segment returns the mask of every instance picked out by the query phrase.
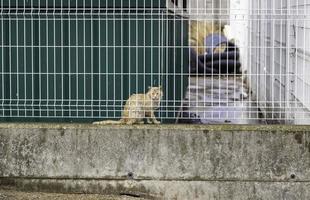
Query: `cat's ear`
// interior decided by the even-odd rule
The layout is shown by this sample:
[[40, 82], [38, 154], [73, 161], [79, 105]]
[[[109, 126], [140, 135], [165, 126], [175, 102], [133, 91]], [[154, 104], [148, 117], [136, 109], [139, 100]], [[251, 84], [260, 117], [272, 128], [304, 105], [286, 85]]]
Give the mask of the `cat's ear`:
[[150, 86], [148, 86], [148, 90], [149, 90], [153, 87]]

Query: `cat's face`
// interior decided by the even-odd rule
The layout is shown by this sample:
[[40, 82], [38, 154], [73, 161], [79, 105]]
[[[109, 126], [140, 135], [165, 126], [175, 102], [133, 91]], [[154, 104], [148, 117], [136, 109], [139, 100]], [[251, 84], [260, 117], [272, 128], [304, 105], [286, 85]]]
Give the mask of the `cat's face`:
[[163, 94], [162, 88], [160, 87], [151, 87], [148, 92], [148, 94], [152, 100], [160, 100], [162, 98]]

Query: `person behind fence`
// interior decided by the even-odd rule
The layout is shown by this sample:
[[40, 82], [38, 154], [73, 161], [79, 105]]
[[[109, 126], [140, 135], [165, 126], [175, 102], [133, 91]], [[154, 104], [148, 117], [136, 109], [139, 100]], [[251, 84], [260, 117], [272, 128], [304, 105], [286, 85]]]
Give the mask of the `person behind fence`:
[[190, 69], [191, 73], [206, 74], [204, 75], [213, 74], [241, 74], [242, 72], [241, 68], [241, 64], [239, 60], [240, 56], [239, 49], [235, 44], [233, 40], [229, 41], [224, 35], [214, 33], [207, 36], [205, 40], [205, 45], [206, 47], [204, 55], [197, 55], [197, 52], [192, 47], [190, 50], [190, 57], [191, 65]]
[[156, 119], [155, 114], [154, 115], [155, 110], [159, 108], [161, 99], [163, 95], [162, 87], [160, 86], [158, 87], [150, 87], [147, 93], [145, 94], [134, 94], [130, 96], [125, 105], [123, 111], [121, 119], [117, 121], [109, 120], [94, 122], [93, 124], [101, 125], [122, 124], [126, 124], [130, 125], [135, 124], [144, 124], [144, 119], [146, 118], [147, 119], [147, 123], [159, 124], [160, 122]]

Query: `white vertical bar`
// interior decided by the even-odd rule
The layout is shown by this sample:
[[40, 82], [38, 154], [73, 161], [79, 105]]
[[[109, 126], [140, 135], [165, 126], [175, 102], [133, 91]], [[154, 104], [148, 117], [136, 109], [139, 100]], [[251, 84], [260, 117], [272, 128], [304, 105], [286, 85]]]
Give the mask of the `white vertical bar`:
[[[49, 42], [48, 44], [49, 38], [49, 29], [48, 22], [49, 24], [48, 15], [48, 0], [46, 0], [46, 14], [45, 12], [46, 16], [45, 15], [46, 19], [46, 55], [47, 71], [47, 78], [46, 82], [47, 84], [46, 89], [47, 95], [47, 99], [46, 103], [47, 107], [46, 106], [47, 117], [49, 117]], [[26, 31], [25, 28], [24, 31]]]
[[[264, 64], [263, 69], [265, 69], [264, 72], [264, 84], [266, 88], [267, 86], [267, 74], [270, 70], [269, 71], [269, 67], [267, 64], [267, 59], [268, 41], [268, 36], [269, 32], [267, 32], [268, 30], [268, 10], [267, 12], [268, 6], [268, 0], [265, 0], [264, 3], [264, 9], [263, 22], [265, 31], [262, 32], [263, 36], [263, 44], [264, 46], [262, 47], [264, 52]], [[264, 96], [264, 106], [269, 109], [268, 99], [267, 88], [263, 91], [265, 91]], [[259, 113], [257, 110], [257, 119], [259, 119]]]
[[169, 88], [170, 86], [168, 80], [169, 76], [169, 72], [168, 68], [169, 64], [169, 53], [170, 49], [169, 40], [169, 27], [170, 21], [169, 16], [169, 12], [166, 12], [166, 31], [165, 35], [166, 35], [165, 41], [166, 51], [166, 58], [165, 56], [166, 62], [165, 71], [164, 71], [166, 82], [166, 92], [165, 97], [166, 97], [165, 101], [166, 101], [165, 105], [166, 111], [166, 118], [170, 117], [169, 116], [169, 108], [170, 110], [169, 103], [169, 97], [168, 99], [169, 92]]
[[69, 0], [68, 7], [68, 27], [68, 36], [69, 34], [68, 42], [69, 48], [68, 46], [69, 51], [68, 62], [68, 74], [69, 84], [68, 82], [69, 89], [69, 93], [68, 97], [69, 97], [68, 107], [69, 109], [68, 114], [71, 119], [72, 115], [71, 98], [72, 100], [71, 92], [72, 94], [71, 89], [72, 86], [71, 81], [71, 74], [72, 76], [71, 67], [71, 0]]
[[[219, 26], [221, 35], [223, 34], [222, 30], [222, 26], [224, 26], [226, 22], [224, 16], [225, 12], [227, 12], [227, 10], [225, 10], [226, 8], [224, 3], [224, 6], [220, 8], [220, 11], [219, 16], [221, 20], [224, 20], [223, 25]], [[228, 72], [229, 71], [228, 68], [228, 59], [226, 62], [227, 67], [226, 65], [226, 77], [225, 75], [226, 81], [226, 91], [229, 92], [229, 84], [230, 76]], [[232, 119], [229, 119], [230, 110], [227, 109], [226, 115], [225, 119], [228, 120], [228, 119], [230, 120]], [[226, 98], [226, 106], [229, 107], [229, 100], [228, 95], [224, 98]], [[235, 15], [235, 19], [236, 21], [236, 17]], [[219, 60], [220, 62], [222, 61], [220, 60]], [[236, 87], [236, 85], [233, 86]], [[235, 68], [235, 63], [234, 66]], [[221, 0], [220, 2], [222, 2]], [[221, 50], [220, 52], [222, 52]]]
[[93, 50], [94, 46], [93, 37], [93, 27], [94, 29], [93, 22], [93, 0], [91, 0], [91, 108], [90, 106], [91, 114], [92, 119], [94, 116], [94, 111], [93, 113], [94, 106], [93, 108], [94, 104], [94, 83], [93, 85], [94, 79], [94, 65], [93, 61], [94, 59]]
[[[144, 65], [143, 70], [143, 91], [146, 91], [146, 79], [145, 81], [146, 77], [146, 14], [147, 16], [145, 9], [144, 9], [143, 11], [143, 67]], [[144, 7], [145, 8], [145, 0], [144, 1], [143, 7], [144, 5]], [[145, 109], [144, 111], [144, 116], [145, 114]]]
[[[123, 30], [124, 32], [123, 27], [123, 0], [121, 0], [121, 5], [120, 18], [121, 34], [121, 60], [120, 58], [121, 64], [121, 99], [120, 104], [122, 104], [124, 100], [124, 98], [123, 93], [124, 95], [123, 88], [124, 86], [123, 81], [124, 77], [123, 72], [124, 65], [122, 64], [124, 63], [123, 58], [124, 60], [123, 51], [124, 46], [123, 39]], [[118, 108], [121, 110], [121, 107]]]
[[[234, 63], [233, 83], [234, 87], [235, 86], [233, 90], [234, 94], [235, 97], [236, 95], [237, 91], [237, 80], [236, 82], [237, 76], [237, 63]], [[241, 83], [241, 93], [242, 91], [241, 103], [243, 106], [244, 102], [244, 94], [243, 96], [244, 90], [244, 85], [242, 80]], [[241, 60], [240, 56], [239, 54], [239, 59], [237, 59], [237, 54], [236, 56], [237, 49], [235, 46], [234, 53], [234, 61]], [[236, 120], [236, 112], [234, 109], [233, 114], [233, 119]], [[244, 18], [244, 14], [242, 9], [241, 7], [240, 11], [239, 11], [242, 16], [243, 14], [243, 20]], [[233, 106], [235, 107], [237, 106], [236, 102], [237, 104], [236, 100], [233, 100]], [[231, 11], [230, 14], [234, 14], [236, 17], [236, 13], [234, 9], [232, 13]], [[240, 113], [241, 114], [240, 117], [242, 119], [244, 119], [243, 114]], [[243, 71], [241, 68], [241, 74], [243, 77]], [[227, 12], [229, 11], [228, 4], [227, 5]], [[238, 102], [238, 107], [241, 107], [239, 103]], [[239, 47], [239, 52], [240, 54], [241, 50]], [[237, 114], [239, 114], [239, 110], [238, 112], [237, 110]], [[231, 8], [231, 3], [230, 6], [229, 4], [230, 8]], [[237, 45], [237, 42], [234, 44]], [[242, 5], [240, 4], [239, 4], [240, 6]], [[250, 112], [252, 111], [247, 111]], [[248, 103], [247, 105], [249, 105]], [[249, 117], [248, 119], [250, 119]], [[227, 62], [228, 64], [228, 61]], [[239, 117], [238, 118], [239, 120]]]
[[53, 0], [53, 44], [54, 60], [54, 69], [53, 67], [54, 87], [54, 117], [58, 116], [57, 115], [57, 111], [56, 113], [57, 107], [56, 109], [57, 93], [56, 84], [57, 80], [56, 69], [56, 25], [55, 12], [56, 8], [55, 4], [55, 0]]
[[[197, 56], [199, 53], [199, 34], [200, 30], [199, 30], [201, 26], [200, 27], [201, 22], [197, 20], [197, 17], [199, 20], [199, 9], [198, 1], [197, 1], [195, 6], [193, 10], [195, 11], [193, 11], [197, 21], [196, 22], [196, 30], [197, 28], [196, 36], [196, 48], [197, 52], [196, 53], [196, 57], [194, 58], [196, 63], [196, 74], [195, 79], [194, 86], [196, 86], [198, 82], [198, 78], [199, 72], [198, 73], [199, 67], [199, 65], [197, 61]], [[194, 100], [194, 106], [196, 107], [195, 110], [196, 111], [195, 115], [198, 116], [197, 101]], [[196, 98], [198, 95], [198, 90], [196, 90], [196, 94], [193, 94], [192, 95], [195, 95]], [[190, 94], [189, 98], [191, 99], [191, 94]]]
[[[161, 22], [163, 12], [161, 11], [163, 10], [159, 10], [158, 15], [157, 21], [158, 21], [158, 52], [158, 73], [157, 78], [158, 76], [158, 83], [160, 87], [161, 85], [163, 89], [162, 81], [162, 77], [161, 75], [162, 69], [162, 50], [161, 52], [162, 40], [161, 42], [162, 38], [161, 36], [162, 32], [162, 20]], [[162, 118], [161, 113], [161, 109], [159, 109], [158, 115], [161, 120]]]
[[[213, 108], [215, 104], [214, 103], [214, 94], [215, 90], [214, 83], [214, 72], [212, 69], [211, 74], [211, 105]], [[214, 0], [212, 0], [211, 5], [211, 10], [213, 19], [215, 17], [215, 13], [214, 8], [215, 10], [215, 4]], [[214, 25], [214, 21], [212, 18], [211, 25], [211, 30], [213, 31], [215, 29]], [[214, 117], [214, 113], [212, 108], [211, 119], [215, 118]], [[211, 62], [214, 63], [214, 59], [212, 55], [211, 60]], [[204, 65], [206, 65], [206, 59], [204, 59]], [[212, 47], [213, 45], [213, 40], [212, 42]], [[207, 48], [211, 48], [209, 47], [204, 47]], [[205, 49], [204, 50], [205, 52]]]
[[[206, 88], [207, 76], [209, 76], [207, 72], [205, 70], [203, 76], [203, 81], [204, 85], [203, 92], [204, 98], [206, 95]], [[207, 27], [209, 23], [210, 25], [210, 21], [206, 20], [203, 21], [204, 25], [204, 29], [203, 31], [205, 36], [207, 36], [207, 31], [206, 27]], [[205, 11], [204, 9], [202, 12], [203, 15], [207, 14], [207, 2], [205, 2], [204, 7]], [[206, 113], [204, 110], [203, 114], [203, 118], [202, 116], [199, 116], [205, 120], [207, 118]], [[203, 51], [204, 60], [203, 58], [204, 63], [203, 61], [204, 66], [206, 66], [206, 60], [204, 54], [205, 56], [205, 52], [204, 53]], [[206, 102], [207, 101], [203, 100], [203, 106], [206, 107]], [[205, 44], [205, 41], [203, 41], [203, 44]], [[199, 55], [197, 51], [197, 56]], [[205, 49], [204, 47], [204, 52], [205, 50]], [[198, 89], [198, 87], [195, 88]], [[211, 23], [212, 25], [212, 20]], [[198, 66], [198, 61], [197, 64]], [[211, 94], [212, 96], [212, 91]], [[201, 46], [200, 48], [202, 48]], [[212, 1], [211, 2], [212, 4]]]
[[[12, 108], [11, 110], [12, 106], [12, 41], [11, 41], [12, 39], [11, 34], [7, 34], [9, 35], [8, 42], [9, 40], [9, 76], [10, 80], [9, 83], [10, 81], [9, 96], [10, 96], [9, 100], [10, 116], [11, 118], [12, 116]], [[9, 16], [9, 33], [12, 33], [12, 27], [11, 22], [12, 24], [11, 17], [12, 16]], [[9, 5], [11, 8], [11, 0], [9, 0]], [[11, 11], [12, 10], [7, 11], [10, 13]]]
[[[173, 49], [173, 57], [174, 61], [173, 70], [173, 80], [175, 81], [176, 80], [176, 47], [177, 49], [176, 44], [176, 34], [180, 34], [176, 32], [176, 10], [177, 12], [176, 7], [175, 5], [174, 9], [173, 24], [174, 28], [173, 26], [174, 33], [173, 36], [174, 34]], [[175, 85], [176, 81], [175, 83], [174, 81], [173, 87], [173, 118], [177, 117], [176, 116], [176, 87]], [[167, 72], [170, 73], [169, 68]]]
[[99, 90], [98, 94], [99, 98], [99, 111], [98, 109], [99, 114], [99, 118], [103, 117], [101, 115], [101, 87], [102, 82], [101, 84], [101, 33], [100, 35], [101, 29], [101, 14], [100, 16], [101, 10], [101, 6], [100, 2], [97, 3], [100, 5], [98, 5], [100, 9], [99, 8], [98, 14], [99, 30], [98, 28], [99, 42], [98, 46], [99, 50], [99, 57], [98, 55], [99, 61], [99, 71], [98, 69], [99, 75], [98, 73], [99, 79]]
[[31, 105], [32, 111], [32, 117], [34, 117], [34, 91], [35, 93], [34, 86], [34, 61], [33, 63], [34, 55], [34, 31], [33, 16], [34, 12], [33, 11], [34, 9], [33, 0], [31, 0], [31, 70], [32, 68], [31, 73], [32, 90], [32, 101]]
[[[136, 12], [136, 35], [135, 33], [136, 39], [135, 37], [136, 41], [136, 72], [135, 70], [136, 78], [136, 83], [135, 92], [138, 92], [139, 76], [138, 74], [139, 70], [138, 66], [139, 64], [139, 52], [140, 46], [138, 42], [138, 35], [139, 27], [138, 29], [139, 25], [139, 17], [137, 9], [135, 12]], [[138, 1], [136, 0], [136, 8], [138, 5]]]
[[[4, 18], [5, 17], [1, 16], [1, 29], [3, 33], [1, 35], [2, 52], [2, 72], [1, 70], [2, 74], [2, 100], [1, 98], [2, 104], [2, 116], [5, 117], [5, 111], [4, 106], [5, 96], [4, 89], [5, 91], [4, 76], [4, 52], [5, 50], [4, 45], [5, 47], [4, 42]], [[1, 0], [1, 6], [3, 9], [3, 0]], [[3, 14], [3, 10], [2, 9], [1, 15]]]
[[[128, 58], [129, 67], [128, 72], [129, 70], [128, 79], [128, 94], [127, 96], [129, 97], [131, 93], [131, 30], [128, 30], [128, 52], [129, 50], [128, 55], [129, 55]], [[129, 17], [130, 15], [130, 13], [128, 13], [128, 22], [129, 26], [128, 24], [129, 29], [131, 29], [131, 21]], [[130, 3], [129, 5], [131, 6]]]
[[[298, 61], [297, 56], [298, 58], [298, 53], [297, 49], [300, 48], [296, 45], [298, 45], [298, 32], [297, 28], [301, 21], [299, 20], [301, 19], [297, 19], [297, 20], [293, 22], [296, 24], [293, 24], [294, 28], [295, 44], [295, 54], [296, 52], [295, 59], [295, 67], [294, 69], [295, 73], [293, 79], [293, 81], [295, 84], [294, 92], [296, 96], [297, 94], [298, 88], [297, 90], [298, 84], [298, 68], [297, 70]], [[306, 43], [305, 33], [306, 31], [306, 25], [305, 20], [303, 20], [304, 30], [304, 36], [303, 40], [304, 46], [303, 51], [304, 49], [303, 67], [303, 81], [305, 81], [305, 69], [304, 71], [306, 59], [305, 55], [306, 51], [305, 45]], [[296, 119], [296, 112], [298, 108], [298, 101], [295, 99], [294, 98], [295, 103], [294, 105], [296, 110], [294, 111], [293, 109], [292, 111], [294, 114], [294, 118], [295, 120], [299, 120], [300, 119]], [[304, 95], [305, 87], [307, 85], [304, 85], [302, 89], [303, 91], [303, 100], [307, 100], [306, 99]], [[301, 12], [300, 14], [298, 7], [296, 7], [297, 9], [297, 15], [300, 16]], [[297, 1], [297, 6], [301, 5], [300, 4], [300, 1], [298, 0]], [[292, 13], [295, 13], [296, 15], [296, 11]], [[299, 116], [303, 115], [301, 114], [302, 115], [297, 115]]]
[[39, 39], [38, 43], [39, 53], [39, 115], [41, 118], [42, 114], [41, 106], [42, 100], [42, 92], [41, 94], [42, 86], [42, 74], [41, 67], [42, 69], [41, 62], [41, 55], [42, 57], [41, 52], [41, 21], [40, 16], [41, 18], [40, 11], [40, 7], [41, 9], [40, 5], [41, 5], [39, 0], [38, 1], [38, 8], [39, 6], [38, 14], [39, 12], [38, 17], [38, 23], [39, 23], [38, 27], [39, 25], [38, 29], [39, 27], [38, 33], [39, 31], [38, 35]]
[[[26, 71], [27, 73], [26, 66], [27, 68], [27, 63], [26, 48], [26, 44], [27, 46], [26, 41], [26, 13], [25, 15], [26, 5], [25, 0], [24, 1], [24, 8], [23, 12], [24, 24], [24, 107], [25, 111], [24, 115], [26, 118], [27, 114], [26, 108], [27, 102], [27, 75]], [[3, 84], [4, 86], [4, 83]]]
[[[181, 19], [181, 45], [180, 49], [181, 55], [181, 74], [179, 75], [181, 78], [181, 98], [179, 104], [177, 104], [181, 107], [178, 110], [178, 112], [182, 112], [183, 108], [183, 100], [184, 96], [183, 92], [184, 90], [183, 88], [185, 87], [184, 82], [183, 80], [185, 76], [184, 75], [185, 71], [184, 73], [184, 49], [189, 47], [185, 47], [183, 46], [184, 30], [186, 30], [187, 29], [184, 29], [184, 25], [185, 22], [184, 17], [184, 8], [182, 8], [181, 14], [182, 18]], [[184, 44], [188, 46], [189, 40], [188, 40], [186, 44]], [[182, 2], [182, 5], [184, 5], [184, 2]], [[189, 69], [189, 66], [185, 66], [188, 67]], [[180, 117], [179, 113], [178, 116]]]
[[151, 0], [151, 17], [150, 21], [151, 25], [151, 43], [150, 41], [151, 45], [151, 84], [155, 84], [153, 82], [153, 72], [154, 74], [153, 67], [153, 46], [156, 46], [153, 43], [153, 21], [154, 23], [153, 19], [154, 21], [153, 5], [153, 0]]
[[[19, 58], [19, 34], [18, 36], [19, 32], [19, 21], [17, 13], [18, 4], [17, 0], [15, 1], [16, 5], [16, 16], [17, 14], [16, 19], [16, 40], [17, 46], [16, 44], [17, 52], [17, 74], [16, 78], [17, 76], [16, 82], [17, 86], [16, 97], [17, 101], [16, 102], [17, 113], [17, 117], [19, 117], [19, 112], [20, 114], [19, 107], [19, 89], [20, 91], [19, 86], [19, 63], [20, 65]], [[3, 28], [2, 30], [2, 34], [4, 34]], [[4, 59], [3, 56], [2, 59]]]
[[[160, 68], [161, 83], [164, 89], [163, 94], [168, 90], [168, 85], [165, 85], [165, 66], [167, 58], [165, 56], [165, 51], [167, 51], [166, 42], [165, 43], [166, 37], [166, 29], [167, 19], [166, 21], [167, 12], [163, 11], [162, 10], [161, 19], [161, 40], [161, 70]], [[162, 104], [164, 108], [162, 112], [161, 111], [162, 117], [165, 117], [167, 115], [163, 112], [167, 111], [166, 102], [166, 97], [164, 94], [164, 97], [162, 101]]]
[[[266, 89], [266, 104], [268, 107], [269, 113], [270, 111], [270, 107], [271, 103], [270, 94], [270, 90], [272, 90], [272, 86], [268, 86], [267, 83], [271, 84], [270, 83], [270, 75], [267, 76], [267, 74], [271, 73], [271, 66], [272, 68], [271, 61], [271, 48], [273, 48], [274, 47], [270, 45], [271, 43], [272, 38], [271, 36], [272, 28], [271, 26], [272, 22], [268, 20], [270, 20], [270, 18], [273, 22], [273, 17], [270, 10], [272, 8], [269, 8], [269, 0], [266, 0], [266, 10], [267, 14], [266, 14], [269, 18], [266, 19], [266, 28], [268, 31], [268, 33], [266, 35], [266, 41], [268, 36], [269, 37], [269, 41], [267, 41], [266, 48], [268, 48], [265, 53], [267, 58], [267, 52], [269, 53], [268, 58], [269, 56], [269, 60], [266, 59], [265, 65], [266, 69], [266, 87], [270, 87], [269, 88], [268, 94]], [[270, 30], [268, 30], [268, 25], [270, 28]], [[267, 70], [268, 68], [268, 72]], [[268, 80], [267, 78], [268, 76]]]
[[83, 94], [84, 92], [83, 100], [84, 104], [83, 109], [84, 117], [86, 117], [86, 52], [85, 54], [86, 48], [86, 31], [85, 24], [86, 18], [85, 11], [86, 9], [85, 0], [83, 0], [83, 84]]
[[117, 106], [115, 105], [116, 99], [116, 67], [116, 56], [115, 58], [116, 50], [116, 18], [115, 13], [116, 7], [115, 0], [113, 0], [113, 32], [113, 108], [114, 106], [113, 114], [113, 118], [116, 118], [116, 112]]
[[[188, 75], [188, 83], [189, 81], [188, 88], [188, 99], [187, 106], [188, 106], [187, 110], [188, 110], [190, 106], [191, 108], [191, 89], [190, 89], [192, 81], [191, 76], [190, 72]], [[192, 8], [194, 4], [191, 2], [190, 1], [189, 14], [189, 15], [193, 15], [194, 14], [192, 10], [193, 10]], [[189, 58], [191, 59], [195, 59], [197, 58], [192, 58], [190, 51], [189, 54]], [[190, 27], [192, 27], [192, 23], [194, 23], [192, 19], [190, 22]], [[191, 38], [192, 38], [192, 34], [193, 34], [191, 30], [189, 36]], [[195, 49], [195, 51], [196, 51], [195, 47], [193, 46], [191, 46], [192, 49], [191, 50]], [[198, 70], [196, 66], [196, 72], [197, 74], [197, 70]], [[197, 55], [198, 55], [198, 52], [195, 52]], [[197, 26], [197, 22], [196, 20], [196, 24]], [[190, 65], [192, 63], [191, 61]], [[190, 116], [186, 117], [189, 118], [189, 117]], [[197, 44], [196, 45], [197, 47]]]
[[[304, 33], [303, 40], [303, 52], [304, 50], [303, 57], [302, 78], [304, 82], [304, 85], [302, 89], [302, 97], [305, 102], [306, 100], [306, 104], [309, 105], [310, 101], [309, 97], [310, 98], [309, 91], [306, 92], [307, 82], [307, 77], [308, 79], [310, 77], [308, 73], [308, 76], [305, 69], [306, 67], [306, 54], [307, 50], [306, 41], [309, 40], [309, 36], [308, 34], [306, 38], [306, 33], [308, 26], [307, 28], [307, 24], [309, 26], [310, 22], [309, 18], [306, 20], [303, 20]], [[305, 110], [302, 116], [302, 119], [307, 123], [309, 123], [309, 119], [306, 118], [309, 118], [309, 107], [308, 109], [308, 114]], [[304, 1], [304, 8], [303, 13], [304, 17], [305, 17], [309, 16], [309, 12], [306, 11], [307, 5], [306, 6], [306, 1]], [[297, 64], [294, 66], [296, 67], [295, 71], [296, 71], [295, 77], [295, 81], [299, 80], [297, 78]], [[297, 91], [297, 82], [295, 84], [296, 88], [295, 91]], [[308, 83], [309, 86], [309, 82]], [[307, 23], [306, 22], [307, 20]], [[297, 37], [297, 34], [296, 35]], [[309, 46], [308, 47], [309, 49]], [[297, 100], [296, 101], [297, 103]], [[308, 80], [309, 81], [309, 79]]]
[[292, 118], [290, 113], [291, 111], [290, 100], [291, 102], [290, 93], [291, 89], [290, 76], [291, 69], [290, 56], [290, 52], [289, 54], [290, 48], [290, 20], [289, 5], [290, 7], [289, 1], [286, 1], [286, 11], [285, 9], [286, 18], [285, 31], [286, 33], [285, 38], [286, 42], [285, 51], [286, 57], [285, 59], [286, 65], [284, 73], [285, 89], [285, 94], [286, 98], [284, 102], [285, 110], [285, 116], [286, 123], [289, 123]]
[[[260, 70], [261, 65], [260, 64], [260, 59], [262, 55], [261, 54], [260, 48], [260, 44], [259, 44], [262, 31], [261, 25], [261, 21], [260, 19], [261, 17], [260, 12], [262, 8], [262, 6], [260, 3], [260, 1], [258, 1], [258, 6], [260, 7], [256, 8], [255, 14], [258, 15], [254, 17], [257, 17], [256, 22], [256, 27], [258, 32], [255, 35], [255, 49], [256, 57], [255, 61], [256, 71], [256, 86], [258, 86], [261, 84], [260, 81], [261, 77]], [[261, 92], [260, 88], [257, 87], [257, 96], [261, 102], [262, 104], [260, 105], [263, 105], [262, 99]], [[255, 119], [257, 119], [257, 115], [256, 113]]]
[[[226, 84], [226, 90], [228, 93], [230, 89], [229, 87], [230, 79], [231, 75], [234, 76], [234, 74], [236, 73], [230, 74], [229, 73], [228, 59], [227, 58], [226, 65], [227, 65], [226, 68], [226, 79], [227, 77]], [[224, 24], [221, 26], [224, 26], [227, 22], [226, 23], [226, 18], [224, 18], [224, 14], [226, 13], [227, 14], [228, 10], [227, 12], [227, 7], [224, 7], [220, 13], [220, 18], [224, 20]], [[230, 113], [231, 115], [231, 111], [229, 109], [226, 114], [226, 118], [229, 121], [226, 122], [229, 122], [230, 119], [231, 121]], [[226, 98], [226, 102], [227, 106], [231, 106], [229, 105], [230, 101], [228, 96], [226, 97], [224, 98]], [[221, 34], [225, 34], [222, 31], [222, 27], [220, 27]], [[236, 69], [236, 63], [234, 63], [234, 69]], [[233, 85], [234, 87], [233, 91], [235, 92], [234, 90], [236, 87], [236, 85]], [[235, 14], [235, 21], [237, 16]], [[226, 6], [226, 5], [227, 4], [223, 5]], [[232, 101], [235, 102], [235, 100]], [[235, 113], [235, 111], [232, 112]], [[235, 72], [235, 70], [233, 71]]]
[[[286, 67], [284, 77], [285, 75], [285, 91], [286, 99], [284, 104], [286, 109], [285, 112], [285, 119], [289, 122], [293, 119], [294, 119], [291, 114], [291, 93], [290, 95], [291, 89], [291, 83], [290, 78], [292, 70], [291, 69], [291, 63], [292, 65], [290, 58], [290, 30], [291, 26], [290, 11], [290, 5], [289, 1], [290, 0], [286, 1], [286, 38], [285, 36], [286, 42], [286, 47], [285, 45], [286, 51]], [[297, 56], [296, 59], [297, 61]]]
[[79, 104], [79, 55], [80, 47], [78, 38], [79, 34], [78, 35], [79, 31], [78, 26], [79, 22], [78, 13], [78, 0], [75, 1], [76, 5], [76, 11], [75, 9], [76, 15], [76, 43], [76, 62], [76, 109], [77, 109], [76, 113], [76, 117], [79, 117], [79, 113], [80, 109]]
[[[283, 72], [282, 71], [283, 64], [282, 60], [283, 46], [282, 42], [283, 38], [283, 20], [281, 16], [280, 25], [280, 33], [281, 31], [280, 38], [280, 74], [279, 72], [280, 76], [280, 96], [279, 101], [280, 105], [279, 118], [281, 120], [283, 120], [282, 113], [282, 109], [286, 109], [282, 107], [283, 100], [282, 97], [282, 89], [283, 91], [282, 84], [283, 84], [282, 79]], [[280, 12], [282, 16], [283, 14], [283, 0], [280, 0]], [[287, 97], [285, 95], [284, 100], [285, 101]], [[285, 63], [286, 65], [287, 65], [287, 63]]]
[[[223, 93], [222, 92], [222, 84], [221, 82], [222, 70], [220, 70], [220, 73], [218, 77], [219, 85], [219, 94]], [[217, 15], [220, 16], [222, 15], [219, 14], [223, 11], [221, 10], [222, 8], [222, 1], [220, 0], [219, 3], [219, 7]], [[222, 21], [221, 17], [220, 17], [219, 22], [219, 27], [220, 29], [222, 25]], [[221, 95], [219, 95], [219, 101], [221, 104], [222, 100]], [[222, 117], [220, 112], [219, 119]], [[221, 60], [221, 56], [219, 56], [219, 60]], [[212, 44], [212, 46], [213, 48], [214, 44]], [[212, 53], [213, 53], [213, 49], [212, 49]], [[226, 106], [227, 108], [227, 105]], [[226, 113], [227, 115], [227, 112]]]
[[61, 117], [64, 117], [64, 108], [63, 110], [64, 106], [64, 74], [63, 57], [63, 48], [64, 50], [63, 33], [64, 35], [63, 30], [63, 0], [61, 0], [60, 15], [61, 19], [60, 24], [61, 28], [60, 26], [61, 36], [60, 35], [61, 39]]
[[[106, 90], [105, 88], [106, 94], [106, 117], [111, 117], [107, 115], [110, 113], [108, 112], [110, 108], [108, 107], [110, 106], [108, 102], [109, 102], [110, 99], [108, 91], [109, 91], [109, 80], [108, 82], [109, 76], [109, 69], [108, 71], [109, 63], [109, 57], [108, 53], [110, 49], [110, 48], [108, 41], [108, 37], [109, 33], [108, 28], [109, 24], [107, 23], [109, 22], [108, 17], [108, 13], [106, 9], [106, 14], [105, 18], [106, 22], [106, 36], [105, 40], [106, 50], [106, 77], [105, 75], [106, 79]], [[106, 0], [106, 5], [108, 5], [108, 0]]]
[[276, 51], [275, 44], [275, 28], [276, 30], [275, 9], [276, 11], [275, 1], [273, 0], [272, 11], [272, 66], [271, 64], [272, 68], [271, 79], [272, 80], [271, 85], [271, 99], [272, 103], [271, 116], [271, 120], [274, 121], [275, 115], [274, 110], [275, 112], [275, 94], [274, 96], [275, 90], [275, 49]]
[[[253, 76], [253, 72], [252, 74], [253, 68], [252, 58], [253, 54], [252, 49], [252, 43], [253, 29], [253, 25], [252, 8], [252, 1], [250, 1], [248, 5], [248, 16], [249, 22], [248, 20], [249, 27], [248, 32], [249, 36], [248, 41], [248, 50], [249, 52], [247, 61], [248, 69], [248, 75], [250, 86], [253, 87], [253, 86], [255, 87], [252, 82]], [[252, 118], [252, 117], [251, 113], [248, 113], [248, 118]], [[251, 105], [250, 106], [249, 110], [251, 111], [252, 110]], [[249, 99], [252, 99], [251, 95], [250, 97], [249, 95]], [[257, 102], [255, 102], [255, 103], [257, 107]], [[258, 96], [255, 97], [258, 98]]]

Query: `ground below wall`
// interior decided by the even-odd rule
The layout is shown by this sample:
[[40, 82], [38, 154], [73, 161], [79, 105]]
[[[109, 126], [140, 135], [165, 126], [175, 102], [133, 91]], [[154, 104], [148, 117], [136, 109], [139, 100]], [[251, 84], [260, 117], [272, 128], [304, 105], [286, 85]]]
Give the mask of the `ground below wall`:
[[304, 126], [198, 126], [169, 125], [159, 126], [97, 126], [85, 124], [0, 124], [0, 185], [14, 187], [20, 190], [68, 193], [95, 193], [133, 196], [154, 199], [233, 199], [237, 200], [250, 199], [310, 199], [310, 126]]

